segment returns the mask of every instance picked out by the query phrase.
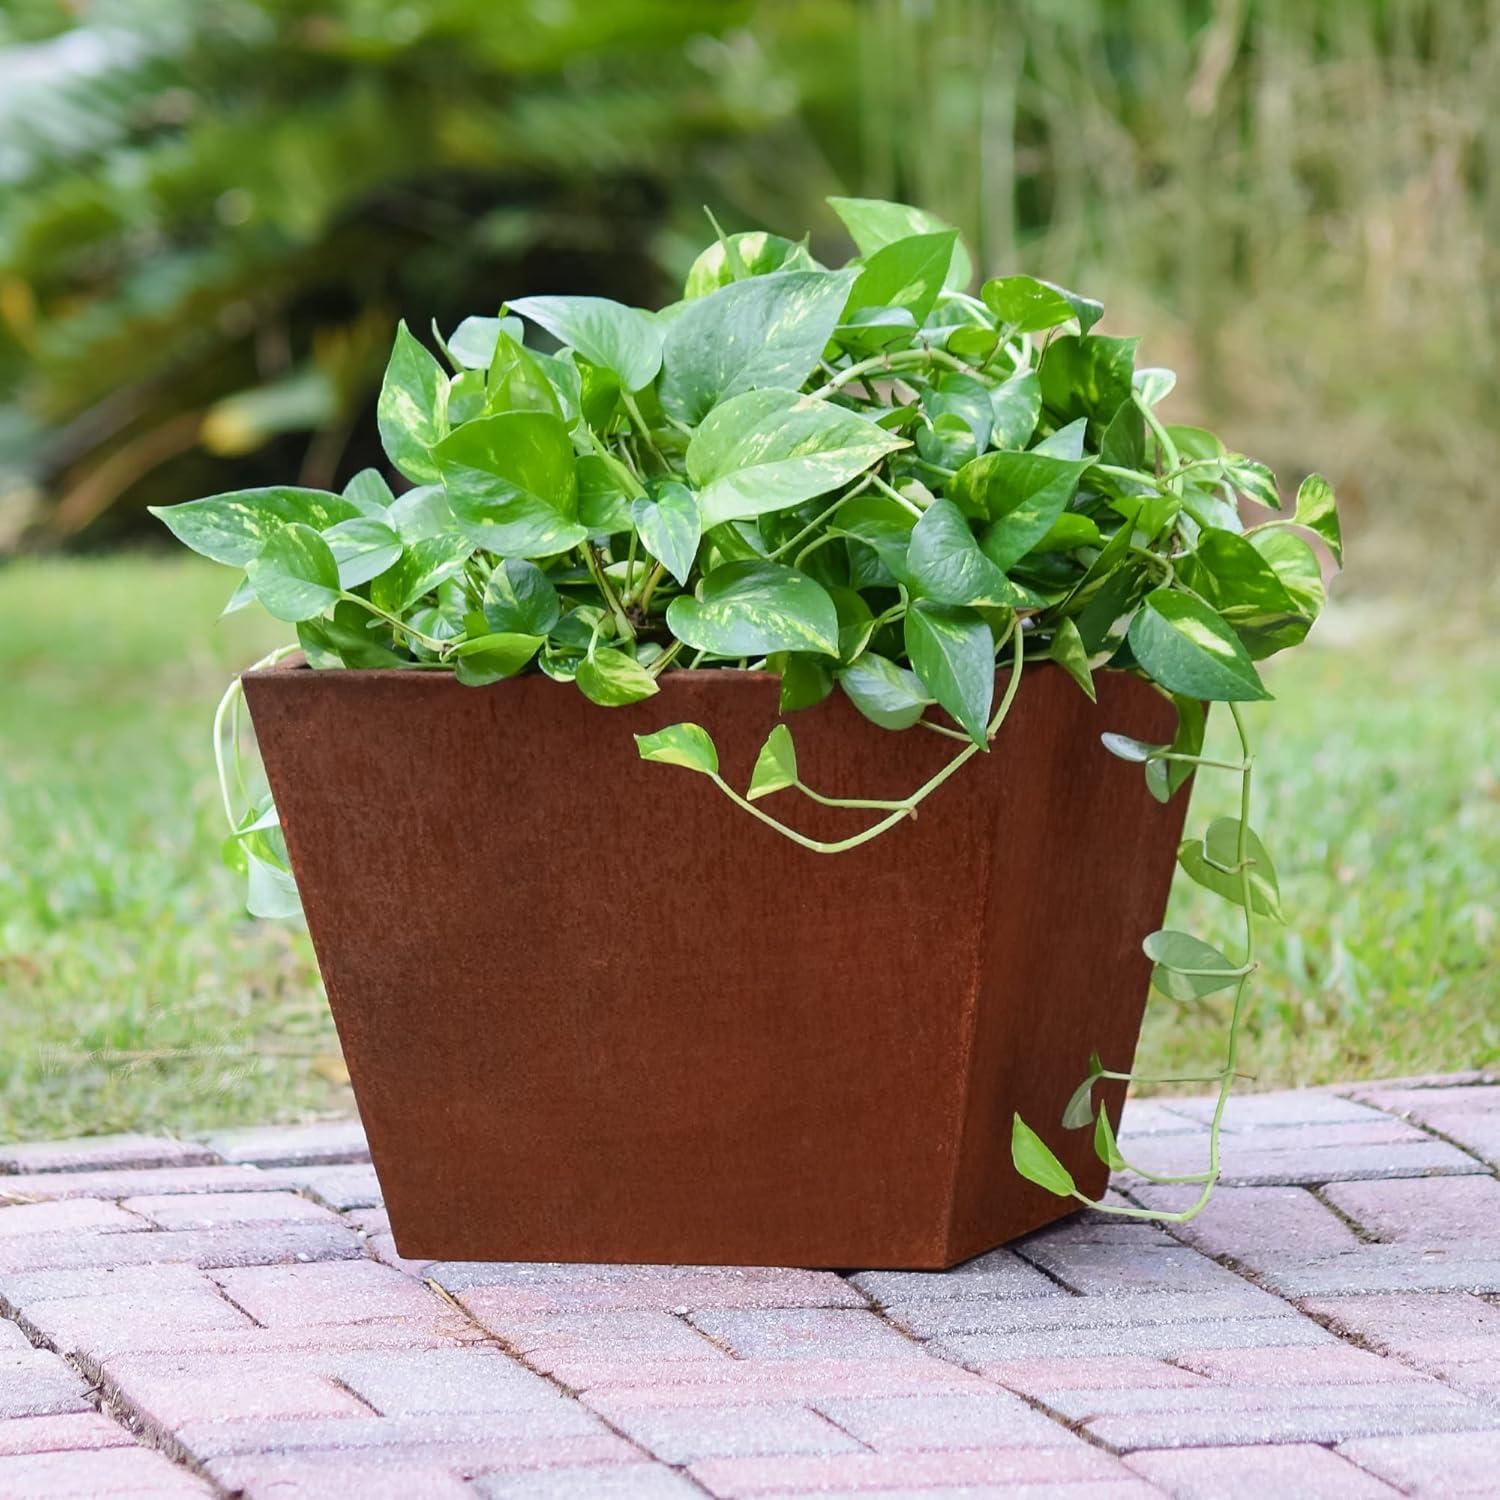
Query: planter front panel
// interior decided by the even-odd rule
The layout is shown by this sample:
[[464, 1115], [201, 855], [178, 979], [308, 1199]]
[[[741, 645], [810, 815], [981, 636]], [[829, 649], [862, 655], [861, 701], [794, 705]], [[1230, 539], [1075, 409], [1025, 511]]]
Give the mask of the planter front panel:
[[[607, 711], [539, 675], [472, 690], [440, 675], [282, 668], [246, 676], [246, 691], [399, 1250], [411, 1258], [940, 1267], [1067, 1212], [1068, 1205], [1018, 1180], [1009, 1165], [1010, 1110], [1052, 1127], [1095, 1045], [1109, 1045], [1111, 1065], [1129, 1064], [1148, 981], [1139, 938], [1159, 922], [1183, 811], [1153, 803], [1138, 772], [1097, 745], [1103, 729], [1169, 738], [1172, 710], [1143, 683], [1105, 677], [1097, 709], [1055, 668], [1030, 670], [993, 754], [976, 757], [901, 827], [855, 852], [825, 857], [798, 848], [735, 808], [701, 775], [639, 761], [632, 735], [693, 719], [714, 734], [728, 779], [741, 789], [776, 715], [778, 682], [765, 674], [671, 673], [648, 703]], [[891, 798], [909, 794], [960, 748], [939, 735], [879, 731], [838, 697], [790, 718], [806, 782], [831, 795]], [[815, 837], [840, 837], [867, 825], [870, 815], [819, 807], [785, 791], [764, 805]], [[1063, 1153], [1082, 1181], [1100, 1183], [1085, 1131]]]

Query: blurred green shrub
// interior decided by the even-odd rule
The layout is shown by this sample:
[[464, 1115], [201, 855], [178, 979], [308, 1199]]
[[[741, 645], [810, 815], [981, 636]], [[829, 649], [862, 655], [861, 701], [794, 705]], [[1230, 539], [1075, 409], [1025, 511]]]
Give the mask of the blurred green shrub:
[[241, 483], [288, 459], [285, 435], [296, 434], [306, 480], [329, 483], [358, 432], [398, 315], [424, 327], [517, 288], [589, 287], [634, 299], [655, 292], [653, 258], [627, 247], [650, 242], [675, 195], [713, 196], [721, 152], [744, 133], [774, 134], [795, 100], [769, 76], [760, 53], [705, 34], [743, 21], [745, 6], [676, 0], [615, 0], [597, 6], [542, 0], [102, 0], [81, 4], [27, 0], [0, 14], [0, 493], [10, 491], [12, 538], [27, 497], [48, 496], [47, 531], [67, 537], [92, 527], [122, 495], [138, 506], [228, 482], [221, 460], [233, 460]]

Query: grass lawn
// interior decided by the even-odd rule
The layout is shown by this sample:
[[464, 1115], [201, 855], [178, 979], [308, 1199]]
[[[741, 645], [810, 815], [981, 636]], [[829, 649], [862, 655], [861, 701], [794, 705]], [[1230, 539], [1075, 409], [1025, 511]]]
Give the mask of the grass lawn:
[[[210, 624], [229, 588], [228, 572], [193, 561], [150, 557], [22, 562], [0, 570], [0, 1139], [260, 1121], [349, 1108], [349, 1097], [305, 932], [243, 916], [238, 880], [218, 860], [223, 827], [207, 738], [211, 709], [229, 674], [286, 637], [285, 627], [248, 614]], [[1243, 1059], [1260, 1086], [1471, 1067], [1500, 1054], [1500, 1012], [1494, 992], [1500, 883], [1500, 802], [1492, 705], [1500, 701], [1500, 672], [1476, 610], [1466, 631], [1444, 622], [1432, 629], [1398, 607], [1368, 604], [1333, 611], [1304, 655], [1269, 672], [1278, 703], [1252, 711], [1263, 742], [1257, 820], [1277, 861], [1292, 926], [1268, 937]], [[1183, 1006], [1155, 996], [1139, 1064], [1150, 1073], [1202, 1072], [1218, 1065], [1224, 1015], [1218, 1002]], [[1180, 880], [1168, 923], [1232, 944], [1235, 912]], [[1232, 777], [1197, 790], [1189, 827], [1231, 809]]]

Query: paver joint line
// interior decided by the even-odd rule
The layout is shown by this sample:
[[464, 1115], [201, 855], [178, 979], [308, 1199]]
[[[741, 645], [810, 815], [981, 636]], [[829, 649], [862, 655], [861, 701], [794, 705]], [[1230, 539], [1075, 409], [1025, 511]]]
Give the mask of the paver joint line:
[[[1085, 1214], [948, 1273], [409, 1264], [397, 1257], [357, 1126], [350, 1122], [220, 1133], [196, 1142], [137, 1136], [0, 1149], [0, 1495], [40, 1487], [208, 1495], [230, 1489], [556, 1496], [630, 1500], [706, 1492], [724, 1500], [796, 1493], [1032, 1493], [1035, 1486], [1115, 1497], [1286, 1489], [1360, 1497], [1410, 1493], [1477, 1493], [1500, 1466], [1500, 1190], [1491, 1144], [1500, 1126], [1500, 1078], [1482, 1073], [1243, 1097], [1226, 1125], [1227, 1184], [1198, 1221], [1164, 1229]], [[1191, 1149], [1203, 1131], [1197, 1100], [1136, 1102], [1121, 1133], [1152, 1161]], [[1134, 1179], [1115, 1185], [1139, 1205], [1172, 1208], [1174, 1191]]]

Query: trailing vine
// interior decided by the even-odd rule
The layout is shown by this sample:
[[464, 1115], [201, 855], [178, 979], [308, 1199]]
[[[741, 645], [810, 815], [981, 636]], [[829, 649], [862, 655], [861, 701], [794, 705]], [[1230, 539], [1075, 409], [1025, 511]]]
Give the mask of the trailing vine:
[[[537, 670], [606, 708], [651, 699], [664, 673], [693, 668], [776, 672], [785, 717], [838, 691], [878, 727], [944, 735], [962, 746], [926, 783], [897, 799], [828, 796], [801, 779], [790, 722], [773, 727], [743, 793], [721, 776], [717, 748], [703, 726], [680, 722], [637, 737], [641, 757], [698, 772], [751, 819], [813, 854], [838, 854], [895, 831], [997, 739], [1027, 671], [1046, 661], [1093, 699], [1096, 671], [1125, 671], [1152, 681], [1176, 706], [1177, 732], [1162, 746], [1105, 734], [1110, 751], [1140, 764], [1153, 796], [1169, 801], [1198, 769], [1239, 774], [1242, 810], [1179, 846], [1181, 868], [1244, 911], [1245, 952], [1238, 962], [1191, 935], [1163, 930], [1145, 939], [1157, 987], [1178, 1001], [1234, 990], [1224, 1068], [1204, 1079], [1219, 1089], [1205, 1171], [1169, 1181], [1201, 1184], [1197, 1213], [1218, 1175], [1222, 1113], [1234, 1080], [1259, 916], [1280, 920], [1274, 869], [1249, 820], [1253, 759], [1241, 705], [1269, 697], [1255, 663], [1302, 641], [1325, 601], [1322, 569], [1305, 533], [1341, 557], [1333, 490], [1310, 474], [1286, 516], [1274, 475], [1203, 429], [1162, 419], [1175, 376], [1136, 364], [1138, 340], [1098, 334], [1099, 302], [1028, 275], [993, 278], [971, 294], [971, 258], [953, 230], [919, 209], [875, 200], [830, 199], [859, 253], [837, 270], [816, 260], [806, 240], [719, 231], [690, 268], [681, 300], [656, 314], [595, 297], [529, 296], [432, 338], [442, 359], [401, 326], [377, 406], [381, 436], [402, 493], [372, 468], [337, 492], [286, 486], [231, 492], [158, 512], [188, 547], [245, 572], [227, 607], [258, 605], [291, 624], [311, 668], [446, 671], [474, 688]], [[215, 721], [216, 756], [231, 834], [226, 855], [249, 875], [251, 910], [281, 916], [297, 903], [271, 799], [248, 788], [238, 754], [239, 695], [232, 687]], [[1099, 1081], [1145, 1081], [1095, 1060], [1058, 1123], [1093, 1130], [1097, 1154], [1112, 1167], [1126, 1166], [1094, 1088]], [[762, 804], [778, 792], [871, 815], [864, 830], [837, 841], [814, 840]], [[1012, 1153], [1021, 1174], [1064, 1196], [1084, 1197], [1039, 1133], [1017, 1118]], [[1237, 761], [1203, 755], [1206, 704], [1226, 703], [1239, 733]], [[1241, 498], [1272, 514], [1247, 528]]]

